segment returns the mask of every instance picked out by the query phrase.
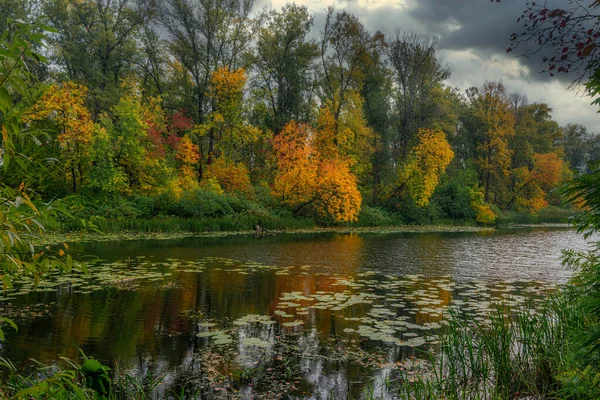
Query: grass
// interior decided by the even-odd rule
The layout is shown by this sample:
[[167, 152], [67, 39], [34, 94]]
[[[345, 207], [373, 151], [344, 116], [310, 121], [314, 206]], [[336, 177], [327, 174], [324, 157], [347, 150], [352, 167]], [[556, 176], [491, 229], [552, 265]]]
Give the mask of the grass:
[[[121, 217], [112, 219], [102, 218], [95, 218], [90, 220], [90, 224], [103, 233], [116, 233], [125, 231], [145, 233], [152, 232], [161, 232], [165, 233], [184, 232], [199, 233], [206, 232], [243, 231], [254, 230], [257, 224], [262, 228], [267, 230], [310, 229], [316, 226], [313, 220], [304, 218], [296, 218], [284, 216], [270, 216], [259, 219], [255, 216], [244, 214], [233, 214], [220, 217], [202, 217], [190, 218], [174, 216], [160, 216], [149, 218], [129, 218]], [[82, 225], [76, 221], [67, 221], [56, 226], [55, 230], [66, 233], [82, 230]]]
[[547, 207], [534, 214], [526, 213], [528, 212], [506, 211], [502, 211], [498, 216], [496, 223], [500, 225], [529, 224], [544, 224], [569, 223], [572, 218], [576, 215], [576, 211], [572, 209], [564, 209], [556, 207]]
[[441, 343], [437, 352], [430, 355], [431, 371], [428, 375], [410, 379], [406, 376], [401, 376], [398, 392], [401, 399], [424, 399], [433, 398], [456, 399], [495, 399], [518, 398], [538, 399], [547, 398], [560, 398], [562, 383], [558, 378], [567, 364], [564, 355], [568, 350], [570, 332], [583, 322], [584, 316], [573, 307], [561, 293], [549, 299], [542, 309], [537, 310], [532, 307], [522, 311], [514, 312], [508, 307], [498, 306], [486, 322], [470, 320], [456, 314], [450, 314], [449, 324], [440, 335]]
[[[58, 364], [52, 365], [45, 365], [32, 360], [18, 368], [8, 360], [0, 357], [0, 369], [4, 370], [5, 376], [0, 382], [0, 399], [70, 399], [85, 400], [89, 399], [124, 400], [133, 400], [158, 399], [157, 390], [165, 378], [154, 376], [150, 373], [143, 377], [116, 374], [115, 379], [109, 382], [109, 389], [108, 394], [98, 392], [90, 382], [94, 380], [94, 376], [87, 375], [82, 367], [77, 361], [62, 357]], [[184, 392], [168, 392], [168, 399], [182, 399], [195, 398], [193, 394]], [[84, 354], [84, 360], [89, 360]]]

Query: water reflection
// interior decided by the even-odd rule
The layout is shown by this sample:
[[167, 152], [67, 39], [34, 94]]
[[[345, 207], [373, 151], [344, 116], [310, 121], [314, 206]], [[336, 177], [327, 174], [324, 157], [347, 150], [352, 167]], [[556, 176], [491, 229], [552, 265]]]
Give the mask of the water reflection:
[[[364, 391], [373, 391], [374, 397], [384, 397], [396, 363], [416, 354], [414, 349], [435, 340], [435, 332], [442, 320], [442, 310], [461, 305], [463, 312], [482, 319], [493, 298], [524, 304], [527, 294], [540, 295], [545, 289], [545, 282], [534, 282], [542, 276], [546, 282], [562, 281], [567, 275], [558, 262], [559, 247], [567, 243], [581, 249], [586, 245], [571, 230], [544, 231], [502, 232], [486, 236], [478, 234], [429, 234], [292, 236], [252, 242], [253, 238], [187, 239], [175, 244], [136, 242], [111, 247], [111, 243], [93, 244], [87, 249], [110, 261], [126, 258], [133, 261], [109, 264], [103, 277], [133, 271], [138, 274], [111, 287], [70, 284], [69, 291], [62, 285], [49, 291], [27, 292], [2, 305], [5, 311], [42, 302], [50, 305], [50, 311], [21, 322], [18, 336], [10, 332], [1, 354], [18, 362], [31, 357], [49, 363], [61, 356], [78, 357], [76, 345], [104, 362], [136, 375], [164, 375], [164, 394], [170, 384], [192, 389], [202, 386], [202, 396], [219, 396], [223, 393], [252, 396], [263, 390], [317, 398], [357, 396]], [[250, 314], [265, 317], [252, 319], [239, 321]], [[510, 277], [517, 281], [497, 283]]]

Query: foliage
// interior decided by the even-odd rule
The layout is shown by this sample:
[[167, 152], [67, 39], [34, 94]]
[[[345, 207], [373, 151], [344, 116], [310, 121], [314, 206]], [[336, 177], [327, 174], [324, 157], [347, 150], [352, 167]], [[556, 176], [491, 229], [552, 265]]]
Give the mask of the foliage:
[[[121, 0], [102, 5], [92, 0], [47, 0], [37, 7], [9, 6], [9, 12], [28, 21], [43, 12], [54, 29], [43, 44], [38, 34], [42, 28], [12, 23], [2, 43], [22, 56], [4, 60], [1, 67], [11, 71], [11, 59], [20, 66], [5, 84], [17, 105], [2, 116], [5, 167], [1, 179], [14, 189], [23, 181], [41, 203], [75, 193], [87, 198], [101, 198], [116, 204], [135, 198], [154, 198], [166, 192], [175, 199], [197, 188], [220, 195], [254, 198], [266, 209], [285, 208], [298, 217], [309, 216], [324, 224], [356, 222], [362, 206], [383, 208], [410, 223], [455, 219], [490, 223], [501, 212], [539, 213], [547, 207], [563, 207], [554, 189], [573, 173], [588, 171], [587, 163], [599, 157], [600, 148], [593, 134], [557, 125], [547, 103], [530, 103], [519, 93], [508, 93], [502, 82], [489, 82], [463, 93], [445, 83], [452, 70], [435, 51], [436, 39], [411, 32], [397, 32], [387, 38], [369, 30], [351, 12], [328, 9], [319, 35], [311, 40], [314, 18], [306, 7], [289, 4], [276, 11], [254, 12], [254, 1], [171, 0], [163, 2]], [[45, 80], [28, 93], [18, 91], [28, 80], [27, 68]], [[45, 146], [18, 139], [35, 130], [44, 132], [35, 138]], [[45, 45], [52, 68], [33, 50]], [[471, 191], [483, 191], [484, 200], [472, 207]], [[27, 129], [14, 129], [14, 122], [23, 115]], [[462, 180], [463, 173], [476, 170], [475, 180]]]
[[276, 175], [272, 191], [273, 195], [281, 199], [282, 203], [295, 207], [295, 212], [309, 205], [313, 204], [319, 215], [337, 222], [353, 221], [357, 219], [362, 199], [357, 186], [357, 180], [350, 170], [350, 163], [329, 152], [329, 148], [324, 146], [316, 147], [313, 142], [315, 137], [323, 137], [322, 133], [315, 134], [308, 126], [292, 122], [286, 125], [274, 141]]
[[249, 173], [246, 167], [243, 163], [234, 163], [225, 159], [225, 157], [221, 157], [216, 161], [208, 166], [206, 167], [205, 177], [209, 182], [212, 178], [225, 192], [232, 193], [238, 192], [247, 194], [251, 193], [252, 187], [250, 180]]
[[73, 192], [77, 192], [77, 188], [83, 185], [84, 173], [89, 167], [90, 161], [91, 147], [94, 137], [95, 128], [89, 111], [85, 105], [87, 98], [87, 87], [71, 82], [60, 85], [56, 84], [52, 85], [23, 117], [23, 122], [28, 123], [48, 119], [55, 125], [58, 132], [56, 139], [60, 147], [61, 157], [67, 172], [67, 179], [71, 179]]
[[411, 151], [401, 173], [400, 179], [408, 184], [411, 194], [418, 206], [426, 206], [429, 202], [429, 200], [436, 188], [442, 175], [454, 157], [454, 153], [443, 132], [424, 129], [420, 129], [418, 135], [418, 143]]
[[574, 219], [574, 223], [578, 230], [585, 233], [586, 237], [600, 230], [600, 164], [596, 164], [593, 169], [589, 174], [582, 174], [566, 184], [560, 191], [567, 200], [574, 203], [581, 208], [580, 212]]

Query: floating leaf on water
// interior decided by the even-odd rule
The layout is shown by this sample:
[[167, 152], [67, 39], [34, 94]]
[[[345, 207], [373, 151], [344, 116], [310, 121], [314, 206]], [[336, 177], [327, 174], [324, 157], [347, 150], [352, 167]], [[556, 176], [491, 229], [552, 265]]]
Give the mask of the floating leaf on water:
[[271, 344], [269, 342], [262, 340], [258, 338], [248, 338], [244, 339], [243, 344], [246, 346], [253, 346], [262, 348], [266, 348], [270, 347]]
[[296, 321], [289, 322], [285, 322], [281, 324], [282, 326], [287, 327], [294, 327], [299, 326], [304, 324], [304, 321], [300, 320], [294, 320]]

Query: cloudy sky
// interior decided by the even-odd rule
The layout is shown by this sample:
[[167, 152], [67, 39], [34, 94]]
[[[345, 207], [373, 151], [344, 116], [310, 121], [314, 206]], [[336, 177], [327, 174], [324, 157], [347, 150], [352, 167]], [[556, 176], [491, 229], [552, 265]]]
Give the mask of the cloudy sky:
[[[319, 30], [323, 23], [324, 9], [330, 5], [339, 10], [344, 9], [356, 15], [371, 32], [379, 30], [388, 35], [399, 29], [434, 35], [439, 38], [438, 50], [453, 67], [453, 73], [448, 83], [461, 89], [480, 85], [486, 80], [502, 79], [510, 91], [516, 91], [528, 96], [530, 102], [546, 102], [554, 109], [554, 118], [561, 124], [580, 123], [593, 132], [600, 132], [600, 115], [597, 107], [590, 106], [590, 99], [581, 95], [581, 91], [567, 89], [570, 81], [567, 77], [553, 78], [539, 72], [543, 66], [538, 58], [526, 59], [505, 51], [510, 46], [509, 35], [521, 30], [516, 21], [525, 8], [526, 0], [503, 0], [499, 3], [488, 0], [295, 0], [297, 4], [306, 5], [315, 16], [315, 30]], [[281, 8], [288, 0], [271, 0], [272, 8]], [[553, 3], [565, 5], [566, 0], [548, 0], [550, 8]]]

